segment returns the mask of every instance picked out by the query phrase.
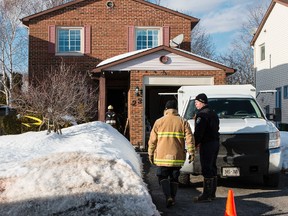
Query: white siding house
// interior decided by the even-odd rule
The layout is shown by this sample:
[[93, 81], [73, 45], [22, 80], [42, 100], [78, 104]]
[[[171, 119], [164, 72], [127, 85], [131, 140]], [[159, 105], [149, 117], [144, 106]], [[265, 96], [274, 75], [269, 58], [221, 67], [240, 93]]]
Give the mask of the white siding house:
[[264, 90], [277, 90], [277, 92], [270, 94], [259, 94], [257, 100], [266, 112], [273, 113], [274, 108], [281, 108], [282, 117], [280, 123], [288, 124], [288, 0], [272, 0], [272, 1], [265, 15], [252, 40], [251, 44], [254, 49], [254, 65], [256, 72], [256, 88], [257, 92]]

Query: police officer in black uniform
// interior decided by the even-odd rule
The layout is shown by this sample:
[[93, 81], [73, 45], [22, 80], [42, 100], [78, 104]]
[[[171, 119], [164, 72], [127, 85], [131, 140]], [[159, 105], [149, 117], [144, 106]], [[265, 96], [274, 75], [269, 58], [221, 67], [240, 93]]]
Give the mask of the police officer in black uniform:
[[207, 96], [203, 93], [200, 94], [195, 97], [195, 105], [198, 111], [198, 112], [195, 118], [195, 130], [194, 134], [195, 142], [196, 147], [199, 148], [201, 168], [204, 179], [203, 186], [203, 192], [199, 196], [194, 198], [194, 202], [207, 202], [211, 201], [217, 197], [215, 195], [217, 187], [217, 169], [216, 162], [219, 150], [219, 119], [217, 115], [214, 111], [209, 108]]

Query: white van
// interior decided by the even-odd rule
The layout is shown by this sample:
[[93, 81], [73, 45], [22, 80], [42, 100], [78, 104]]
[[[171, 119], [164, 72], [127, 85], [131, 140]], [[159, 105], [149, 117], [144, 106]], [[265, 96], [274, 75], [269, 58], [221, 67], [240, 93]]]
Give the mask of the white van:
[[[183, 116], [190, 124], [192, 131], [194, 131], [194, 116], [197, 111], [194, 104], [195, 97], [200, 93], [207, 94], [209, 106], [218, 114], [220, 121], [220, 148], [217, 162], [219, 177], [259, 176], [263, 176], [264, 184], [268, 186], [278, 186], [280, 177], [281, 165], [280, 156], [281, 152], [280, 147], [280, 134], [278, 129], [272, 122], [267, 119], [256, 100], [256, 89], [251, 85], [216, 85], [212, 86], [184, 86], [178, 89], [178, 106], [179, 114]], [[199, 155], [196, 154], [196, 160], [190, 164], [186, 161], [181, 170], [181, 174], [179, 180], [182, 184], [188, 183], [190, 179], [190, 174], [195, 175], [201, 174], [201, 168], [199, 159]]]

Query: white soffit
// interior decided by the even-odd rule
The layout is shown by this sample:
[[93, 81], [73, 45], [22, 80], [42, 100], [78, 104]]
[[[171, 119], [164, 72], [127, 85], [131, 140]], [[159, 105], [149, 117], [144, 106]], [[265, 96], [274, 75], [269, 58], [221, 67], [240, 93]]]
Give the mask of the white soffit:
[[[172, 53], [169, 52], [165, 50], [161, 50], [161, 51], [149, 54], [120, 64], [107, 68], [105, 68], [105, 71], [119, 71], [142, 70], [178, 70], [176, 71], [183, 70], [219, 70], [219, 68], [188, 58]], [[169, 58], [168, 62], [164, 64], [159, 60], [160, 56], [166, 56]]]
[[143, 81], [145, 86], [175, 86], [194, 85], [214, 85], [214, 77], [210, 76], [200, 77], [169, 77], [163, 76], [165, 77], [149, 76], [144, 76], [144, 81]]

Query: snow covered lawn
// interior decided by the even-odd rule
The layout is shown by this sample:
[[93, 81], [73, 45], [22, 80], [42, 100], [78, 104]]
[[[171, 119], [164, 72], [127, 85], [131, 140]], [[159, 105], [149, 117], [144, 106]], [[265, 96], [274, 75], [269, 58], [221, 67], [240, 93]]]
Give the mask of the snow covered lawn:
[[160, 215], [153, 203], [146, 186], [142, 179], [142, 163], [139, 156], [126, 138], [109, 125], [99, 122], [92, 122], [63, 129], [63, 136], [52, 133], [47, 136], [45, 131], [41, 132], [30, 132], [19, 135], [0, 136], [0, 216], [10, 215], [92, 215], [146, 215]]

